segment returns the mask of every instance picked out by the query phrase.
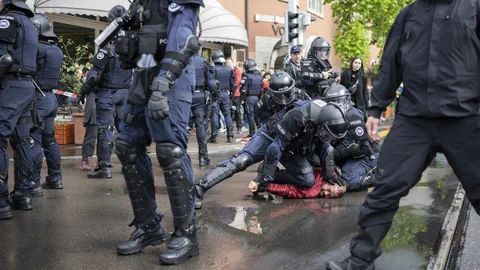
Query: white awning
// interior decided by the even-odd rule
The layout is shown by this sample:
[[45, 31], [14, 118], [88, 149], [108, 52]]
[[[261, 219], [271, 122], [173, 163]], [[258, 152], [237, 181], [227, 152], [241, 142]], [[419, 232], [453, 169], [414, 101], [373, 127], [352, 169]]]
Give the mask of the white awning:
[[36, 12], [47, 13], [54, 13], [73, 14], [86, 15], [99, 16], [106, 17], [111, 8], [116, 5], [122, 5], [126, 8], [129, 8], [130, 4], [128, 0], [27, 0], [27, 4]]
[[[239, 45], [248, 47], [248, 36], [246, 31], [240, 20], [235, 15], [224, 9], [222, 5], [216, 0], [204, 0], [206, 8], [201, 8], [200, 13], [200, 19], [202, 26], [202, 35], [200, 40], [204, 41], [225, 43]], [[110, 9], [114, 6], [119, 4], [129, 8], [130, 4], [128, 0], [27, 0], [28, 5], [37, 12], [48, 13], [55, 13], [89, 15], [106, 17]]]
[[248, 36], [246, 31], [239, 18], [223, 8], [223, 6], [215, 0], [205, 0], [204, 2], [206, 7], [200, 9], [200, 19], [202, 26], [202, 33], [200, 40], [204, 41], [226, 43], [239, 45], [248, 47]]

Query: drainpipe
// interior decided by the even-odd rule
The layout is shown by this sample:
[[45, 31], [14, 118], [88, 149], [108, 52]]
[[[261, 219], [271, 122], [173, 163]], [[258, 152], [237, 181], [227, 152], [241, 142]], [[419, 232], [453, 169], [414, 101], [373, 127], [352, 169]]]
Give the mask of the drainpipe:
[[[249, 5], [249, 0], [245, 0], [245, 28], [247, 32], [247, 36], [249, 41], [250, 41], [250, 38], [248, 30], [249, 29], [248, 25], [249, 13], [248, 9]], [[249, 48], [247, 48], [246, 51], [246, 59], [250, 58], [249, 57]]]

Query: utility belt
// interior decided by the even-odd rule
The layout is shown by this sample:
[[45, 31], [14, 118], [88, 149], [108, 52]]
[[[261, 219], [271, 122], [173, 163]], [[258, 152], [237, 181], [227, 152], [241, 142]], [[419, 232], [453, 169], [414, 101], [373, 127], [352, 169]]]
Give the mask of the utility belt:
[[101, 88], [112, 89], [117, 89], [115, 90], [122, 89], [129, 89], [130, 85], [131, 84], [125, 84], [109, 83], [110, 84], [105, 83], [101, 83], [100, 86]]
[[247, 93], [246, 97], [247, 96], [258, 96], [259, 94], [260, 93], [254, 94]]
[[32, 79], [33, 78], [29, 75], [15, 74], [11, 73], [7, 73], [7, 74], [4, 79], [4, 81], [31, 81]]
[[36, 73], [37, 72], [33, 70], [23, 69], [25, 68], [20, 68], [16, 67], [18, 68], [11, 68], [7, 74], [12, 74], [18, 76], [34, 76]]

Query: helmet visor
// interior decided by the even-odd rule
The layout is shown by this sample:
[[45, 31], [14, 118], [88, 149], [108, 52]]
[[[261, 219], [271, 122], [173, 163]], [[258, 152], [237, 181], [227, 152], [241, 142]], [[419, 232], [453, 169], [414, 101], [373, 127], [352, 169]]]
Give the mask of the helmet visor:
[[275, 102], [275, 103], [283, 105], [287, 105], [294, 101], [296, 97], [295, 93], [294, 93], [291, 88], [290, 90], [281, 92], [277, 92], [272, 90], [270, 90], [270, 92], [272, 95]]
[[329, 98], [325, 98], [324, 101], [327, 102], [332, 102], [338, 105], [345, 111], [347, 111], [348, 110], [350, 105], [349, 98], [345, 97], [347, 96], [343, 96], [341, 97]]
[[315, 48], [315, 53], [316, 57], [322, 60], [324, 60], [329, 59], [330, 55], [330, 48], [322, 47], [320, 48]]

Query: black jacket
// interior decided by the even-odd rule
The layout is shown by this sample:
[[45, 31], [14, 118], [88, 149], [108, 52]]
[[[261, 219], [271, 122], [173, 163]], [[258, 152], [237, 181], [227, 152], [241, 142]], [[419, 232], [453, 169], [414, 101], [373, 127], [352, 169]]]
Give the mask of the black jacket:
[[293, 62], [291, 58], [285, 65], [285, 72], [287, 72], [295, 81], [295, 87], [302, 89], [303, 89], [302, 79], [301, 70], [301, 62], [300, 65], [298, 65]]
[[371, 97], [372, 105], [369, 109], [369, 114], [379, 118], [381, 113], [395, 98], [396, 91], [403, 80], [404, 86], [403, 91], [398, 103], [400, 116], [435, 118], [448, 117], [464, 117], [478, 114], [480, 109], [480, 43], [476, 16], [479, 8], [476, 0], [418, 0], [402, 10], [396, 19], [390, 31], [384, 50], [379, 73], [374, 83]]
[[366, 114], [369, 103], [369, 94], [367, 86], [365, 74], [360, 71], [355, 73], [350, 70], [344, 71], [341, 75], [340, 84], [344, 86], [348, 89], [355, 84], [358, 79], [358, 84], [356, 90], [356, 92], [351, 95], [351, 99], [355, 104], [354, 106], [364, 113]]

